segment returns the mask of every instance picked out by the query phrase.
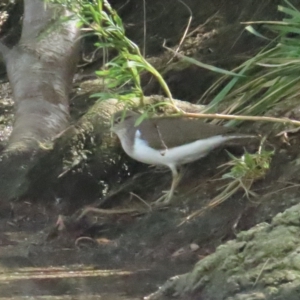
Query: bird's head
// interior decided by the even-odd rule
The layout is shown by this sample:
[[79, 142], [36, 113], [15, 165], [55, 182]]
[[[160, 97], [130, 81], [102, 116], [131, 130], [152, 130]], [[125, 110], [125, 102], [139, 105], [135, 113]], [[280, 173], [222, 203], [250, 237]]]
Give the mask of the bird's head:
[[140, 116], [140, 114], [134, 112], [129, 110], [125, 111], [122, 110], [114, 114], [112, 118], [112, 126], [111, 130], [117, 134], [119, 134], [121, 133], [129, 127], [135, 126], [134, 125], [136, 121]]

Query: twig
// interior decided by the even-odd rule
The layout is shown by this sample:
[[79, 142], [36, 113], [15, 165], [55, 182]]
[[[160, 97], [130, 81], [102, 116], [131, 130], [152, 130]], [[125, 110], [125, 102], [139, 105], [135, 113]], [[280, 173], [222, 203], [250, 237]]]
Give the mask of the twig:
[[148, 207], [151, 212], [152, 210], [151, 204], [150, 206], [146, 201], [136, 194], [132, 192], [130, 192], [130, 196], [131, 195], [135, 197]]
[[139, 210], [134, 208], [126, 209], [102, 209], [94, 207], [88, 207], [84, 209], [77, 219], [79, 220], [89, 213], [92, 212], [99, 214], [109, 215], [112, 214], [122, 214], [139, 213], [145, 213], [145, 211], [143, 210]]
[[257, 277], [253, 285], [253, 287], [256, 285], [262, 274], [266, 266], [270, 259], [269, 257], [264, 264], [261, 270], [260, 271], [260, 272]]
[[271, 194], [275, 194], [282, 191], [292, 188], [300, 187], [300, 184], [285, 182], [276, 181], [280, 183], [292, 184], [294, 185], [289, 186], [279, 189], [276, 190], [265, 194], [264, 193], [263, 197], [273, 195]]
[[146, 15], [146, 0], [143, 0], [143, 15], [144, 13], [143, 18], [144, 18], [143, 27], [143, 32], [144, 30], [143, 35], [143, 56], [146, 57], [146, 36], [147, 32]]
[[97, 244], [95, 240], [90, 237], [84, 236], [80, 237], [75, 240], [75, 246], [78, 246], [79, 242], [84, 241], [90, 241], [94, 243], [95, 244]]
[[176, 56], [186, 37], [190, 27], [192, 19], [193, 18], [192, 11], [188, 5], [182, 1], [180, 0], [177, 1], [181, 3], [189, 10], [190, 15], [186, 28], [180, 41], [176, 49], [175, 49], [173, 57], [166, 63], [169, 64]]
[[272, 122], [277, 123], [285, 123], [300, 126], [300, 121], [295, 120], [286, 118], [267, 117], [263, 116], [254, 116], [236, 115], [216, 114], [211, 114], [191, 113], [186, 113], [186, 112], [182, 114], [187, 117], [199, 118], [218, 119], [231, 120], [252, 121]]

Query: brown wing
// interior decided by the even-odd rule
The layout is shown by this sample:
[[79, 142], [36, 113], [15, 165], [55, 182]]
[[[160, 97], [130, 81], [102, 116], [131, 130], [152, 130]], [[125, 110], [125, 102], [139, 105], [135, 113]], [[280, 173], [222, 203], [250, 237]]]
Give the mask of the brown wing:
[[205, 123], [199, 119], [178, 117], [165, 117], [161, 118], [155, 118], [146, 120], [138, 126], [141, 133], [141, 138], [147, 140], [149, 145], [150, 146], [156, 149], [161, 149], [172, 148], [176, 146], [184, 144], [193, 142], [199, 139], [203, 139], [211, 137], [216, 135], [220, 135], [232, 132], [232, 129], [220, 126]]

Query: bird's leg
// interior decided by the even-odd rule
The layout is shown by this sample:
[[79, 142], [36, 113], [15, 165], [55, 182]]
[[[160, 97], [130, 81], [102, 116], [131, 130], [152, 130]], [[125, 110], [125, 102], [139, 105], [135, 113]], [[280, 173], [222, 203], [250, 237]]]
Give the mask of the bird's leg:
[[170, 204], [172, 198], [174, 194], [176, 187], [177, 187], [180, 180], [180, 175], [177, 170], [176, 166], [169, 166], [172, 172], [172, 183], [171, 188], [170, 190], [166, 192], [166, 194], [162, 196], [154, 202], [154, 205], [166, 205]]

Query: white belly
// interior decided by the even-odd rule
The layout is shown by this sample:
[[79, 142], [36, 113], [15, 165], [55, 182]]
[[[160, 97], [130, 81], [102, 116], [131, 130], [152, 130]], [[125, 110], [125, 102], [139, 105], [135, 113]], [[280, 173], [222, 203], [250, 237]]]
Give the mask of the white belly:
[[124, 149], [128, 155], [137, 160], [146, 164], [163, 165], [167, 166], [185, 164], [196, 160], [207, 155], [210, 151], [218, 146], [227, 140], [234, 138], [234, 136], [229, 136], [225, 137], [220, 135], [205, 139], [196, 141], [189, 144], [180, 146], [175, 148], [156, 150], [148, 146], [146, 142], [139, 138], [139, 131], [136, 132], [134, 147], [132, 152], [130, 153], [127, 152], [125, 146]]

